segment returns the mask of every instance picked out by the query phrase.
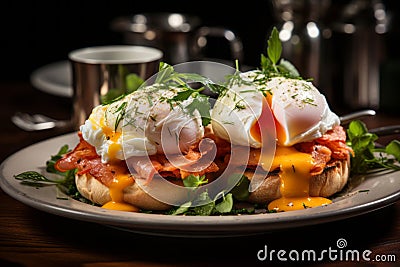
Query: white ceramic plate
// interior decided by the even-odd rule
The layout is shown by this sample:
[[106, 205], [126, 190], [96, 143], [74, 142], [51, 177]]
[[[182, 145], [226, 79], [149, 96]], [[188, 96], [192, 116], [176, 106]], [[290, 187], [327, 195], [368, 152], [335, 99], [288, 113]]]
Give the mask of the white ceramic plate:
[[58, 198], [59, 194], [55, 186], [42, 187], [38, 188], [22, 185], [13, 176], [30, 169], [42, 172], [46, 162], [52, 155], [56, 154], [62, 145], [67, 144], [72, 148], [78, 143], [77, 133], [70, 133], [32, 145], [17, 152], [6, 159], [0, 166], [0, 186], [8, 194], [18, 200], [30, 206], [46, 212], [70, 218], [102, 224], [121, 229], [141, 233], [157, 235], [199, 237], [222, 236], [235, 236], [256, 234], [282, 229], [329, 222], [359, 215], [384, 207], [397, 201], [400, 197], [400, 172], [389, 172], [369, 176], [359, 185], [352, 189], [350, 193], [340, 197], [335, 198], [333, 203], [327, 206], [303, 210], [279, 213], [233, 216], [179, 216], [135, 213], [109, 210], [93, 206], [68, 198], [63, 200]]
[[67, 61], [59, 61], [44, 66], [36, 70], [31, 74], [30, 79], [31, 82], [34, 87], [42, 91], [59, 96], [66, 97], [72, 97], [73, 92], [72, 88], [71, 75], [70, 63]]

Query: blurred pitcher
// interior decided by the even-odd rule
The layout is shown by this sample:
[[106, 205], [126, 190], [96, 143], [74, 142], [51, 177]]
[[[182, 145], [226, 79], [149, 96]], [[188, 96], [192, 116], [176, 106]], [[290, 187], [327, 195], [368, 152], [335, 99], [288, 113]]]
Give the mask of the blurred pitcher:
[[163, 50], [164, 56], [164, 60], [171, 65], [186, 62], [192, 60], [199, 60], [203, 59], [202, 51], [207, 45], [207, 37], [223, 38], [229, 44], [231, 56], [231, 59], [241, 61], [243, 57], [243, 51], [242, 43], [238, 37], [231, 30], [221, 27], [209, 27], [203, 26], [199, 17], [185, 14], [173, 13], [144, 13], [130, 16], [123, 16], [115, 18], [111, 23], [111, 27], [113, 31], [123, 34], [123, 41], [127, 44], [150, 46]]

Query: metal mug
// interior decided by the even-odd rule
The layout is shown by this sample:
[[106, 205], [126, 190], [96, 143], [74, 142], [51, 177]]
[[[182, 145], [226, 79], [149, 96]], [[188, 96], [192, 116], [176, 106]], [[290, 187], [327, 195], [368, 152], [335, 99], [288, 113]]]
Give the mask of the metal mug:
[[130, 16], [123, 16], [115, 18], [111, 23], [111, 29], [122, 34], [124, 43], [129, 44], [150, 46], [158, 48], [164, 52], [164, 60], [168, 63], [172, 65], [193, 60], [199, 60], [204, 59], [202, 53], [208, 45], [207, 38], [221, 38], [226, 41], [230, 48], [230, 59], [242, 61], [243, 57], [243, 46], [241, 40], [232, 30], [222, 27], [213, 27], [203, 26], [199, 17], [192, 15], [177, 13], [158, 12], [154, 13], [147, 13], [137, 14]]
[[162, 51], [151, 47], [128, 45], [112, 45], [108, 46], [98, 46], [79, 49], [70, 52], [68, 55], [72, 70], [73, 106], [73, 112], [71, 120], [74, 130], [78, 130], [80, 125], [82, 125], [89, 116], [95, 106], [102, 104], [102, 99], [116, 92], [120, 94], [126, 91], [131, 84], [129, 80], [132, 75], [140, 80], [144, 81], [153, 75], [158, 72], [160, 63], [163, 57]]

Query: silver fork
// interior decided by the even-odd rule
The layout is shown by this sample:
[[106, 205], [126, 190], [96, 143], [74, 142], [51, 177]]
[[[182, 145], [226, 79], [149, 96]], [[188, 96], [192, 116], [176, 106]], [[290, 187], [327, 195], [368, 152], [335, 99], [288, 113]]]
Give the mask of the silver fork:
[[60, 128], [69, 126], [72, 123], [68, 120], [57, 120], [46, 116], [41, 114], [35, 114], [31, 115], [26, 113], [18, 112], [11, 117], [11, 121], [17, 126], [22, 129], [28, 131], [36, 131], [49, 129], [56, 128]]
[[367, 109], [365, 110], [357, 111], [344, 115], [339, 118], [342, 125], [345, 124], [346, 124], [355, 119], [357, 119], [366, 116], [372, 116], [376, 115], [376, 111], [371, 109]]

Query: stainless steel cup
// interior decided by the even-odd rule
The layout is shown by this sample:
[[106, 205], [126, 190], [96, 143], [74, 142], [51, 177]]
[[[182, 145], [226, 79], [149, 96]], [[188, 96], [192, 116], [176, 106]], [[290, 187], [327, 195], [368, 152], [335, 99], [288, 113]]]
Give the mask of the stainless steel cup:
[[71, 63], [72, 71], [73, 105], [72, 123], [74, 130], [78, 130], [80, 125], [82, 125], [91, 113], [94, 107], [100, 105], [105, 98], [122, 94], [132, 87], [132, 76], [137, 77], [137, 81], [144, 81], [159, 71], [159, 65], [163, 57], [163, 53], [158, 49], [150, 47], [133, 45], [115, 45], [110, 46], [98, 46], [79, 49], [70, 52], [68, 56]]

